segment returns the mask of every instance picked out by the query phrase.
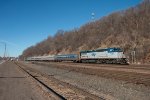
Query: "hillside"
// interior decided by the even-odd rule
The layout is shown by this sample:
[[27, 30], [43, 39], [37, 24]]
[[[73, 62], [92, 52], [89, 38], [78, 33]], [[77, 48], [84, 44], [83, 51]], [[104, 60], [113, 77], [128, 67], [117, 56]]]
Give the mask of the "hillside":
[[136, 6], [123, 11], [115, 12], [98, 20], [91, 22], [87, 23], [79, 28], [68, 31], [59, 30], [54, 37], [49, 36], [48, 38], [38, 43], [34, 46], [32, 46], [26, 49], [21, 56], [22, 58], [30, 56], [36, 56], [48, 54], [52, 54], [77, 53], [81, 50], [95, 49], [99, 48], [110, 47], [120, 47], [124, 49], [126, 54], [131, 58], [131, 54], [134, 49], [136, 53], [136, 57], [137, 61], [142, 62], [148, 62], [148, 55], [150, 55], [150, 0], [144, 0], [142, 3]]

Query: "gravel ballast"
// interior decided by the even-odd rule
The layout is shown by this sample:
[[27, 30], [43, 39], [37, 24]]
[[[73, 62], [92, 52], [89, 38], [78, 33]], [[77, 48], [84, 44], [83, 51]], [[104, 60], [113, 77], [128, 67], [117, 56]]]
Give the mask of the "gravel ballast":
[[26, 63], [27, 66], [33, 68], [49, 75], [52, 76], [57, 79], [68, 83], [78, 87], [98, 96], [103, 97], [107, 99], [114, 100], [150, 100], [150, 87], [148, 87], [141, 85], [136, 85], [131, 83], [127, 83], [123, 81], [120, 81], [112, 79], [108, 79], [98, 76], [94, 75], [90, 75], [77, 72], [70, 70], [65, 69], [53, 68], [56, 66], [46, 66], [30, 64]]

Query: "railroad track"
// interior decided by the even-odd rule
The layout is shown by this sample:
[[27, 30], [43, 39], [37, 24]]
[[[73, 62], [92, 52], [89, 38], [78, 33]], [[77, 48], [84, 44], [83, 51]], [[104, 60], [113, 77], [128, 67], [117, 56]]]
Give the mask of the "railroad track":
[[[150, 65], [127, 65], [113, 64], [103, 64], [89, 63], [80, 63], [66, 62], [50, 62], [52, 64], [66, 65], [79, 66], [89, 67], [94, 68], [98, 67], [103, 68], [115, 68], [130, 69], [136, 69], [134, 70], [139, 69], [146, 70], [150, 70]], [[42, 63], [40, 64], [45, 63], [43, 64], [50, 63], [48, 62], [39, 62], [37, 63]], [[35, 63], [36, 63], [36, 62], [32, 62]]]
[[41, 84], [39, 85], [43, 87], [41, 88], [45, 88], [49, 93], [51, 98], [55, 99], [56, 100], [68, 100], [66, 98], [59, 94], [47, 85], [40, 80], [35, 76], [28, 71], [26, 70], [18, 64], [16, 63], [15, 63], [21, 70], [27, 74], [35, 81], [39, 84]]
[[89, 66], [96, 67], [100, 67], [113, 68], [118, 68], [131, 69], [137, 69], [150, 70], [150, 65], [127, 65], [113, 64], [103, 64], [89, 63], [80, 63], [66, 62], [62, 62], [59, 64], [68, 64], [69, 63], [71, 65], [78, 65], [83, 66], [87, 66], [91, 67]]
[[[52, 76], [50, 76], [32, 68], [31, 68], [26, 67], [25, 69], [25, 66], [19, 63], [16, 63], [15, 61], [15, 63], [20, 69], [26, 73], [36, 81], [38, 82], [38, 84], [42, 85], [42, 89], [43, 87], [49, 92], [45, 94], [51, 94], [47, 96], [49, 96], [54, 98], [54, 100], [107, 100], [103, 97], [99, 97], [89, 93], [85, 91], [79, 89], [79, 88], [71, 86], [70, 84], [62, 82], [56, 79], [52, 78]], [[52, 82], [48, 82], [49, 80], [54, 81]], [[50, 88], [50, 84], [52, 87], [54, 88]], [[79, 94], [77, 93], [78, 91], [79, 93]], [[41, 78], [42, 77], [44, 78]], [[67, 92], [68, 91], [70, 92]]]
[[63, 63], [58, 63], [50, 62], [52, 63], [40, 62], [35, 62], [35, 64], [47, 65], [51, 64], [49, 65], [57, 65], [61, 68], [65, 67], [84, 68], [93, 69], [102, 70], [100, 69], [104, 70], [117, 71], [132, 72], [143, 74], [150, 74], [150, 66], [142, 66], [144, 67], [137, 65], [138, 66], [134, 65], [129, 65], [131, 66], [125, 65], [120, 66], [122, 65], [106, 65], [102, 64], [104, 65], [94, 64], [89, 64], [75, 63], [69, 63], [61, 62]]
[[[96, 75], [102, 77], [114, 79], [119, 80], [125, 81], [127, 83], [131, 83], [139, 85], [140, 84], [145, 86], [149, 86], [150, 88], [150, 70], [146, 69], [143, 70], [143, 69], [136, 68], [137, 67], [135, 66], [132, 67], [136, 67], [132, 69], [128, 68], [130, 67], [126, 68], [122, 68], [121, 66], [121, 69], [119, 64], [116, 68], [115, 66], [110, 67], [112, 66], [103, 67], [105, 66], [101, 67], [95, 66], [97, 64], [80, 64], [64, 63], [48, 63], [50, 64], [45, 64], [52, 67], [53, 66], [59, 68], [70, 70], [78, 72], [92, 75]], [[127, 66], [122, 66], [125, 67]]]

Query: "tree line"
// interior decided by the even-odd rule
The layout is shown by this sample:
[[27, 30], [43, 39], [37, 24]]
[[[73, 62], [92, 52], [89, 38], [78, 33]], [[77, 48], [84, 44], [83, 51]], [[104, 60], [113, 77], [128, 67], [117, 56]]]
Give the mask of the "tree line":
[[136, 57], [137, 61], [144, 61], [144, 60], [150, 52], [150, 0], [144, 0], [143, 2], [134, 7], [132, 7], [126, 10], [118, 11], [120, 12], [115, 12], [98, 20], [92, 21], [87, 23], [79, 28], [72, 29], [71, 31], [58, 30], [54, 37], [50, 36], [46, 39], [40, 42], [33, 46], [29, 47], [25, 50], [23, 52], [21, 56], [20, 57], [22, 58], [32, 56], [37, 56], [49, 54], [60, 54], [77, 53], [81, 50], [85, 50], [101, 48], [112, 47], [122, 47], [130, 59], [132, 54], [132, 50], [136, 52]]

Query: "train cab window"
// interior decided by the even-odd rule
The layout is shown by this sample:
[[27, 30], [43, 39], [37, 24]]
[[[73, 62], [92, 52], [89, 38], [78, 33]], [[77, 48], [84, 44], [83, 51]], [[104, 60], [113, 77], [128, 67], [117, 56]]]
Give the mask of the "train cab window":
[[94, 51], [98, 52], [104, 52], [108, 50], [106, 49], [99, 49]]

